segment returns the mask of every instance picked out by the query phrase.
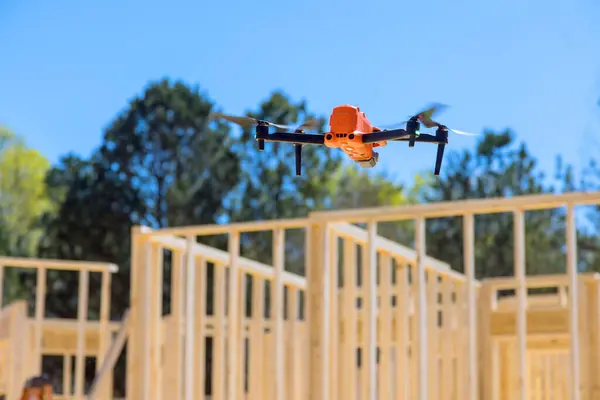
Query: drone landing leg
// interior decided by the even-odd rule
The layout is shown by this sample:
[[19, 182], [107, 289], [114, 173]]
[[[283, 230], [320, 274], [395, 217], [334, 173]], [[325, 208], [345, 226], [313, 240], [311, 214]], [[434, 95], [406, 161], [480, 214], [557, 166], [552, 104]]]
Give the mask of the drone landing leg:
[[434, 174], [435, 176], [439, 175], [444, 154], [445, 144], [448, 143], [448, 128], [440, 126], [436, 131], [436, 138], [439, 144], [438, 144]]
[[294, 145], [295, 153], [295, 158], [296, 164], [295, 162], [296, 171], [296, 175], [299, 176], [301, 175], [302, 154], [302, 145], [300, 144], [296, 144]]
[[[269, 130], [268, 126], [260, 124], [256, 126], [256, 134], [257, 136], [262, 135], [268, 135], [269, 131]], [[265, 145], [265, 140], [263, 139], [257, 139], [258, 143], [258, 147], [259, 151], [264, 151]]]
[[445, 145], [446, 144], [438, 144], [436, 159], [434, 175], [439, 175], [441, 168], [444, 153]]

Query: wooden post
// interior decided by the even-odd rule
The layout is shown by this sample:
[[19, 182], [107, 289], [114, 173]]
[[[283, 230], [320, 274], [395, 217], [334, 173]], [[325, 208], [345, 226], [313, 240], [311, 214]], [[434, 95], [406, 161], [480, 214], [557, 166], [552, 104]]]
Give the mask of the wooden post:
[[72, 369], [72, 357], [71, 353], [65, 353], [63, 356], [63, 396], [67, 397], [72, 395], [72, 377], [71, 373]]
[[75, 386], [74, 395], [79, 398], [83, 397], [84, 393], [85, 369], [85, 325], [87, 325], [89, 285], [89, 272], [86, 268], [79, 272], [78, 312], [77, 310], [77, 336], [75, 368]]
[[239, 381], [237, 375], [239, 368], [239, 363], [242, 358], [239, 351], [241, 342], [240, 335], [241, 331], [238, 327], [239, 315], [239, 303], [236, 298], [239, 292], [239, 269], [238, 262], [240, 250], [240, 234], [237, 230], [229, 233], [228, 247], [230, 260], [229, 267], [229, 278], [228, 283], [229, 289], [228, 312], [227, 318], [228, 320], [228, 330], [227, 334], [228, 338], [228, 361], [226, 367], [228, 388], [226, 397], [230, 400], [236, 400], [237, 395], [237, 391], [236, 387]]
[[525, 254], [525, 225], [524, 212], [517, 209], [514, 213], [514, 272], [516, 281], [517, 295], [517, 314], [516, 318], [517, 352], [517, 367], [516, 371], [518, 378], [518, 399], [523, 400], [528, 400], [528, 390], [526, 378], [527, 374], [527, 298]]
[[575, 213], [573, 204], [568, 204], [567, 208], [566, 225], [566, 266], [569, 284], [568, 289], [570, 348], [570, 369], [571, 381], [569, 387], [569, 398], [572, 400], [579, 400], [581, 396], [580, 391], [580, 371], [579, 320], [578, 316], [579, 310], [579, 293], [577, 263], [577, 245]]
[[362, 367], [367, 370], [367, 379], [364, 383], [367, 387], [368, 400], [377, 400], [377, 309], [377, 249], [376, 245], [377, 233], [377, 223], [371, 220], [368, 225], [368, 239], [366, 244], [367, 248], [366, 272], [363, 279], [363, 284], [366, 288], [365, 293], [366, 326], [365, 345], [365, 355]]
[[338, 238], [337, 233], [334, 229], [330, 229], [329, 232], [330, 253], [329, 251], [330, 258], [329, 263], [331, 266], [329, 270], [330, 274], [329, 281], [330, 303], [330, 319], [332, 324], [330, 331], [330, 343], [331, 343], [329, 356], [330, 374], [330, 398], [338, 398], [340, 395], [339, 378], [340, 380], [339, 368], [339, 360], [341, 352], [339, 344], [340, 340], [340, 331], [339, 300], [338, 295], [339, 281]]
[[342, 312], [344, 321], [343, 362], [343, 377], [348, 380], [348, 384], [341, 385], [340, 390], [340, 399], [349, 400], [356, 400], [357, 396], [357, 306], [357, 254], [356, 250], [357, 244], [352, 238], [344, 238], [343, 245], [343, 297]]
[[308, 347], [309, 357], [307, 391], [309, 400], [327, 400], [330, 392], [329, 387], [330, 378], [328, 360], [330, 352], [330, 320], [329, 315], [331, 294], [329, 290], [330, 266], [328, 262], [330, 247], [329, 242], [330, 236], [328, 232], [330, 228], [327, 223], [313, 223], [307, 230], [307, 264], [306, 268], [308, 281], [307, 289], [308, 299], [307, 315], [308, 331]]
[[8, 374], [7, 395], [17, 399], [17, 394], [21, 392], [23, 386], [27, 378], [26, 373], [26, 354], [29, 349], [21, 343], [28, 343], [30, 339], [29, 332], [29, 322], [27, 316], [27, 301], [21, 300], [12, 304], [9, 309], [9, 324], [8, 331], [9, 335], [8, 352], [8, 365], [11, 367], [7, 369]]
[[215, 287], [214, 304], [213, 312], [215, 323], [215, 329], [213, 339], [213, 375], [212, 398], [217, 399], [226, 399], [226, 393], [225, 378], [226, 376], [226, 363], [225, 354], [226, 344], [225, 339], [226, 333], [225, 329], [226, 319], [225, 299], [226, 289], [225, 270], [226, 266], [222, 264], [214, 264]]
[[162, 392], [164, 371], [162, 367], [163, 341], [163, 328], [162, 324], [163, 320], [162, 316], [163, 306], [164, 269], [163, 262], [164, 254], [162, 245], [153, 243], [150, 247], [151, 255], [150, 257], [151, 263], [148, 264], [148, 274], [152, 275], [151, 297], [147, 300], [151, 303], [150, 321], [151, 343], [151, 374], [150, 376], [152, 388], [151, 389], [154, 400], [160, 400]]
[[206, 313], [207, 273], [207, 264], [206, 259], [202, 258], [196, 262], [195, 281], [196, 298], [195, 311], [195, 340], [194, 344], [195, 348], [194, 352], [195, 378], [195, 400], [205, 400], [205, 388], [206, 367], [205, 369], [206, 355], [206, 342], [205, 338], [207, 325]]
[[289, 316], [291, 324], [291, 335], [290, 339], [292, 350], [291, 352], [293, 360], [293, 364], [291, 376], [291, 381], [288, 387], [288, 400], [300, 400], [305, 376], [303, 368], [303, 360], [305, 353], [302, 347], [301, 335], [299, 331], [301, 323], [299, 319], [299, 290], [291, 285], [289, 293], [290, 303], [289, 302], [290, 311]]
[[183, 251], [178, 250], [172, 252], [171, 271], [171, 316], [172, 336], [169, 340], [169, 345], [172, 349], [166, 355], [168, 362], [165, 366], [169, 378], [165, 380], [166, 384], [164, 388], [163, 393], [179, 399], [183, 398], [183, 361], [185, 356], [184, 347], [184, 331], [183, 326], [185, 306], [185, 292], [184, 288], [186, 271], [185, 270], [185, 255]]
[[453, 280], [448, 276], [444, 276], [442, 284], [443, 314], [442, 323], [443, 323], [441, 335], [445, 339], [441, 341], [442, 348], [441, 350], [443, 359], [441, 375], [442, 398], [445, 400], [454, 399], [455, 395], [454, 390], [454, 373], [455, 369], [454, 360], [455, 347], [452, 341], [455, 326], [454, 319], [456, 318], [454, 312], [455, 308], [452, 296], [454, 289]]
[[397, 374], [396, 381], [396, 395], [399, 400], [410, 400], [411, 386], [411, 361], [408, 357], [410, 329], [409, 318], [410, 311], [411, 293], [408, 277], [409, 264], [397, 259], [397, 276], [396, 280], [397, 318], [396, 322], [397, 330], [397, 343], [396, 370]]
[[466, 214], [463, 218], [463, 248], [464, 270], [467, 280], [466, 284], [467, 288], [467, 378], [468, 385], [467, 390], [468, 400], [478, 400], [478, 395], [477, 353], [477, 319], [476, 321], [477, 306], [475, 302], [475, 257], [474, 242], [475, 238], [474, 227], [474, 218], [473, 214]]
[[141, 243], [141, 266], [140, 270], [142, 279], [142, 295], [143, 300], [139, 302], [142, 308], [141, 323], [142, 329], [140, 337], [142, 344], [142, 350], [138, 357], [141, 365], [141, 378], [140, 383], [141, 396], [140, 400], [153, 399], [151, 372], [152, 362], [152, 300], [151, 302], [152, 295], [153, 275], [151, 271], [152, 267], [152, 256], [151, 252], [152, 246], [151, 241], [145, 240]]
[[392, 298], [392, 273], [391, 275], [392, 260], [389, 253], [381, 253], [380, 277], [379, 281], [381, 290], [380, 301], [380, 332], [379, 336], [380, 340], [381, 358], [379, 373], [379, 394], [378, 398], [381, 400], [391, 400], [394, 398], [392, 384], [393, 380], [391, 379], [392, 361], [391, 357], [393, 348], [392, 341], [392, 321], [393, 313], [391, 300]]
[[250, 335], [250, 342], [251, 346], [250, 351], [249, 386], [250, 396], [250, 400], [263, 400], [265, 391], [262, 384], [264, 372], [264, 347], [263, 345], [265, 333], [264, 325], [265, 303], [265, 283], [262, 277], [257, 275], [252, 275], [252, 305]]
[[428, 400], [428, 345], [427, 340], [428, 336], [427, 321], [427, 296], [425, 276], [426, 236], [426, 223], [424, 218], [420, 217], [415, 220], [415, 229], [416, 265], [414, 272], [414, 279], [416, 287], [415, 306], [415, 310], [417, 329], [417, 337], [415, 338], [417, 363], [416, 396], [417, 400]]
[[273, 259], [274, 277], [272, 286], [273, 296], [271, 318], [273, 322], [273, 333], [275, 345], [274, 353], [276, 358], [272, 364], [273, 369], [272, 374], [275, 387], [275, 400], [283, 400], [285, 397], [285, 369], [284, 346], [284, 327], [283, 323], [284, 307], [284, 287], [283, 278], [285, 259], [285, 230], [281, 228], [276, 228], [273, 232]]
[[145, 347], [145, 339], [149, 332], [145, 323], [145, 316], [147, 304], [146, 290], [147, 280], [149, 277], [145, 274], [146, 260], [148, 255], [146, 249], [147, 243], [142, 234], [151, 232], [150, 228], [141, 226], [137, 226], [132, 228], [131, 251], [131, 278], [130, 299], [131, 337], [137, 339], [128, 341], [127, 346], [127, 400], [145, 400], [151, 398], [146, 384], [147, 380], [145, 373], [146, 368], [149, 367], [148, 353]]
[[185, 332], [184, 341], [185, 345], [184, 390], [184, 398], [187, 400], [192, 400], [196, 398], [194, 391], [195, 387], [195, 379], [199, 379], [194, 374], [194, 367], [195, 335], [194, 329], [195, 327], [195, 305], [196, 301], [195, 296], [195, 276], [196, 270], [193, 246], [196, 242], [195, 236], [191, 235], [187, 238], [186, 255], [186, 278], [185, 301]]
[[483, 371], [490, 371], [490, 373], [481, 373], [480, 380], [481, 385], [479, 393], [479, 398], [483, 399], [498, 400], [497, 388], [493, 385], [499, 380], [499, 371], [495, 363], [498, 355], [491, 334], [492, 293], [489, 284], [484, 283], [481, 287], [479, 294], [478, 326], [479, 338], [477, 345], [480, 351], [480, 364], [477, 366]]
[[[426, 286], [428, 307], [427, 310], [427, 335], [424, 339], [428, 344], [428, 374], [427, 378], [428, 382], [439, 382], [440, 380], [438, 357], [438, 331], [438, 295], [439, 291], [438, 272], [430, 269], [427, 273], [427, 279]], [[438, 385], [430, 384], [428, 390], [430, 399], [435, 400], [439, 400], [439, 389]]]
[[[37, 271], [37, 281], [35, 303], [35, 325], [34, 360], [34, 375], [42, 375], [42, 339], [43, 331], [42, 333], [45, 312], [46, 294], [46, 289], [47, 283], [46, 274], [47, 270], [43, 267], [39, 267]], [[81, 304], [82, 299], [79, 297], [79, 304]], [[86, 299], [86, 305], [87, 303], [87, 297]]]
[[[109, 328], [110, 316], [111, 294], [111, 271], [103, 271], [101, 278], [101, 288], [100, 321], [100, 340], [99, 353], [96, 364], [96, 371], [99, 372], [101, 366], [104, 362], [106, 356], [112, 339], [112, 334]], [[104, 379], [99, 389], [101, 398], [111, 398], [113, 395], [113, 378], [112, 374], [108, 374]]]

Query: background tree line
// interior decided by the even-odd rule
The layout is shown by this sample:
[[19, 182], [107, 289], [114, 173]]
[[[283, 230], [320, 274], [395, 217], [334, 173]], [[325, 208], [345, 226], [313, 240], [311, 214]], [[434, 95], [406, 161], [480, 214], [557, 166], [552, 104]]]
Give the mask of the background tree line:
[[[17, 136], [6, 129], [0, 130], [0, 254], [7, 255], [115, 262], [121, 269], [113, 279], [111, 317], [118, 320], [129, 304], [130, 229], [137, 224], [157, 228], [169, 226], [305, 216], [311, 209], [334, 209], [528, 194], [600, 189], [600, 160], [590, 160], [589, 168], [576, 180], [571, 166], [558, 162], [552, 179], [547, 179], [524, 143], [518, 143], [512, 131], [485, 132], [474, 149], [447, 152], [441, 177], [433, 179], [428, 173], [417, 175], [412, 186], [398, 184], [384, 172], [366, 171], [348, 163], [339, 153], [315, 146], [303, 148], [303, 176], [294, 175], [293, 146], [268, 145], [264, 154], [259, 154], [250, 128], [239, 133], [226, 124], [208, 119], [208, 115], [220, 108], [197, 87], [164, 79], [149, 83], [106, 128], [100, 144], [89, 158], [66, 153], [56, 165], [51, 165], [40, 152], [30, 148]], [[527, 213], [527, 266], [529, 273], [548, 273], [564, 270], [564, 213], [558, 210]], [[476, 221], [477, 278], [512, 274], [513, 269], [512, 250], [512, 215], [479, 216]], [[427, 221], [427, 252], [462, 270], [462, 230], [460, 218], [447, 218]], [[310, 118], [326, 118], [311, 111], [305, 102], [296, 102], [281, 91], [275, 91], [248, 114], [282, 124], [296, 124]], [[76, 314], [77, 275], [55, 273], [48, 276], [47, 315], [57, 317], [72, 317]], [[596, 227], [600, 226], [600, 209], [588, 209], [579, 234], [581, 269], [600, 271], [600, 242]], [[20, 297], [33, 298], [34, 275], [15, 270], [7, 272], [8, 283], [5, 301]], [[272, 242], [244, 235], [242, 239], [242, 254], [269, 263]], [[411, 223], [382, 224], [380, 234], [412, 246]], [[288, 247], [292, 271], [302, 273], [302, 235], [291, 235]], [[93, 319], [99, 299], [91, 298], [90, 312]], [[220, 238], [209, 238], [208, 243], [220, 247], [224, 245]], [[100, 284], [92, 274], [91, 285]]]

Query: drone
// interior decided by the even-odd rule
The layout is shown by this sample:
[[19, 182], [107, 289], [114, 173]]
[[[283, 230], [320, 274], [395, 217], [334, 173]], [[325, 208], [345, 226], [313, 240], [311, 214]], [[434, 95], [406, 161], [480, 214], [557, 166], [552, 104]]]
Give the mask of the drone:
[[[473, 136], [473, 134], [452, 129], [432, 120], [433, 116], [448, 106], [435, 103], [396, 126], [405, 124], [405, 128], [389, 129], [379, 128], [371, 124], [366, 115], [359, 107], [347, 104], [334, 107], [330, 116], [329, 131], [315, 134], [307, 134], [306, 130], [316, 130], [319, 126], [319, 121], [310, 119], [297, 127], [277, 124], [247, 116], [233, 116], [220, 113], [214, 113], [212, 118], [221, 118], [242, 126], [256, 125], [255, 139], [258, 143], [258, 151], [264, 151], [265, 142], [276, 142], [293, 144], [295, 149], [296, 169], [296, 175], [301, 176], [302, 154], [302, 145], [324, 145], [329, 148], [339, 148], [353, 161], [364, 168], [373, 168], [378, 164], [379, 154], [372, 149], [386, 146], [388, 141], [399, 141], [408, 142], [409, 147], [414, 147], [416, 142], [423, 143], [437, 144], [437, 152], [434, 171], [434, 175], [439, 175], [442, 163], [445, 147], [448, 143], [448, 131], [459, 134]], [[437, 128], [434, 135], [420, 132], [421, 124], [427, 128]], [[280, 131], [269, 133], [270, 127], [287, 132]]]

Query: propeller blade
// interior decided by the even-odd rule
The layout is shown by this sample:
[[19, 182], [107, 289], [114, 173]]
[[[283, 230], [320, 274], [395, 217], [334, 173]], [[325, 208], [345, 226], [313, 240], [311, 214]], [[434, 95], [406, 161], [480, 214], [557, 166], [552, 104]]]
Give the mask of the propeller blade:
[[210, 115], [210, 119], [224, 119], [228, 121], [244, 127], [253, 125], [258, 122], [253, 118], [245, 116], [234, 116], [215, 112]]
[[[449, 128], [444, 125], [437, 122], [433, 120], [434, 116], [440, 113], [449, 107], [448, 105], [441, 103], [431, 103], [431, 104], [415, 115], [411, 118], [417, 117], [420, 123], [427, 128], [431, 128], [443, 126], [454, 133], [461, 135], [468, 136], [479, 136], [479, 134], [467, 132]], [[403, 128], [405, 127], [408, 120], [395, 124], [382, 126], [378, 127], [383, 130], [389, 130]]]
[[461, 135], [470, 136], [478, 136], [481, 134], [475, 133], [473, 133], [461, 131], [449, 128], [448, 129], [454, 133]]
[[[438, 124], [431, 120], [433, 116], [440, 113], [444, 110], [450, 106], [440, 103], [431, 103], [431, 104], [417, 113], [412, 116], [407, 116], [410, 118], [418, 117], [421, 123], [428, 128], [438, 126]], [[380, 129], [385, 130], [389, 130], [403, 128], [405, 127], [408, 120], [404, 120], [404, 121], [397, 123], [383, 126], [379, 126]]]
[[297, 131], [316, 130], [318, 129], [320, 125], [320, 121], [318, 119], [310, 118], [302, 123], [302, 124], [293, 130]]
[[[433, 103], [429, 107], [417, 114], [419, 120], [425, 127], [430, 128], [442, 126], [443, 125], [433, 120], [433, 116], [443, 111], [450, 106], [440, 103]], [[454, 133], [461, 135], [470, 136], [479, 136], [479, 134], [471, 133], [458, 130], [446, 127], [447, 128]]]
[[408, 120], [397, 123], [388, 125], [381, 126], [377, 126], [381, 129], [384, 130], [393, 130], [403, 128], [405, 128], [406, 124], [408, 121]]
[[319, 125], [319, 121], [315, 119], [310, 119], [306, 121], [299, 126], [278, 124], [267, 121], [259, 120], [255, 118], [247, 116], [235, 116], [217, 112], [211, 114], [210, 119], [218, 119], [220, 118], [244, 127], [246, 127], [263, 123], [269, 126], [288, 131], [306, 130], [310, 130], [317, 129]]
[[419, 117], [419, 119], [426, 127], [430, 128], [436, 126], [433, 120], [432, 121], [433, 116], [438, 114], [442, 112], [450, 106], [440, 103], [432, 103], [424, 109], [415, 115]]

